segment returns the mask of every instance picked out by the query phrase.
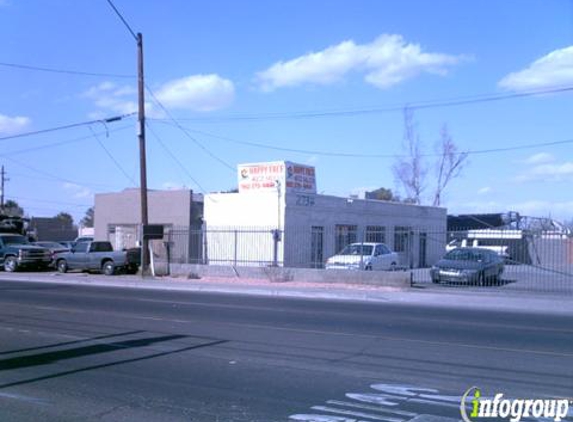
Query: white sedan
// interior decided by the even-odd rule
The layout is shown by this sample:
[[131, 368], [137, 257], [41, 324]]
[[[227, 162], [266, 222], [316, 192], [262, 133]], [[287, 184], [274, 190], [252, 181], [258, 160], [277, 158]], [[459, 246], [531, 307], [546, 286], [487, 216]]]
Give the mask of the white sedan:
[[367, 242], [363, 243], [353, 243], [348, 245], [341, 251], [337, 254], [327, 259], [325, 269], [376, 270], [393, 270], [397, 269], [399, 261], [398, 254], [392, 251], [384, 243], [378, 243]]

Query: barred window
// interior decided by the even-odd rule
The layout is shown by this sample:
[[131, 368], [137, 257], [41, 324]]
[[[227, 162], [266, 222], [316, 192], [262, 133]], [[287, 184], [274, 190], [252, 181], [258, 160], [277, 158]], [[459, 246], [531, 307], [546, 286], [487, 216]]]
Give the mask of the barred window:
[[366, 226], [365, 237], [365, 242], [386, 243], [386, 228], [382, 226]]
[[394, 232], [394, 251], [399, 252], [406, 252], [409, 248], [410, 234], [411, 228], [403, 226], [396, 226]]
[[351, 243], [355, 243], [357, 239], [357, 225], [335, 225], [335, 250], [338, 252], [342, 250], [345, 246]]

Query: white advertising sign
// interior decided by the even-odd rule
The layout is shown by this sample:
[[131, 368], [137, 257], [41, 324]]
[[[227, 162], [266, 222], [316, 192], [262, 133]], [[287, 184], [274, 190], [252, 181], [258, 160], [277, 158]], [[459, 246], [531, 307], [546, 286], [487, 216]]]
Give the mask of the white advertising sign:
[[277, 191], [277, 182], [280, 183], [281, 192], [316, 193], [316, 185], [315, 168], [310, 166], [283, 161], [285, 162], [277, 162], [242, 164], [238, 166], [238, 184], [239, 192], [243, 193], [250, 192], [273, 191]]

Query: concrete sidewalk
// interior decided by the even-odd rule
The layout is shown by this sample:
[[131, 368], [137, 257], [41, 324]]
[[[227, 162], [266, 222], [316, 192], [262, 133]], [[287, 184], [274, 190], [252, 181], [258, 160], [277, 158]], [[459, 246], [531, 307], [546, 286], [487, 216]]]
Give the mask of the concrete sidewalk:
[[74, 285], [166, 290], [175, 291], [202, 292], [314, 299], [353, 301], [435, 307], [442, 307], [472, 310], [485, 310], [562, 315], [573, 315], [573, 296], [554, 295], [483, 288], [483, 291], [460, 288], [427, 289], [421, 288], [401, 289], [353, 284], [336, 284], [301, 282], [274, 282], [258, 279], [230, 278], [212, 278], [191, 279], [170, 277], [142, 278], [138, 276], [108, 276], [80, 273], [22, 273], [10, 274], [4, 273], [0, 279], [8, 281], [17, 281]]

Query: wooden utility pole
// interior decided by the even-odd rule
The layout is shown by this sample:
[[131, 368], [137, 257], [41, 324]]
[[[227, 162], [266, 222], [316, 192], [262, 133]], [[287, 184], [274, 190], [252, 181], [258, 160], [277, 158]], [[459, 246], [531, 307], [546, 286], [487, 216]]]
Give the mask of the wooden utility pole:
[[145, 89], [143, 63], [143, 46], [142, 33], [137, 33], [138, 71], [138, 132], [140, 156], [140, 186], [141, 208], [141, 244], [142, 248], [141, 259], [141, 267], [142, 277], [148, 274], [149, 256], [149, 241], [145, 238], [143, 228], [148, 225], [148, 208], [147, 187], [146, 164], [146, 157], [145, 118], [145, 102], [144, 98]]
[[4, 210], [5, 200], [5, 182], [10, 180], [6, 178], [6, 174], [4, 166], [2, 164], [0, 176], [1, 180], [1, 185], [0, 206], [0, 210]]

